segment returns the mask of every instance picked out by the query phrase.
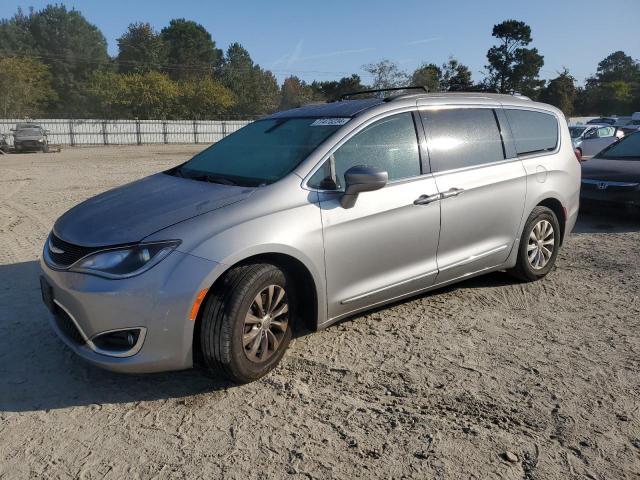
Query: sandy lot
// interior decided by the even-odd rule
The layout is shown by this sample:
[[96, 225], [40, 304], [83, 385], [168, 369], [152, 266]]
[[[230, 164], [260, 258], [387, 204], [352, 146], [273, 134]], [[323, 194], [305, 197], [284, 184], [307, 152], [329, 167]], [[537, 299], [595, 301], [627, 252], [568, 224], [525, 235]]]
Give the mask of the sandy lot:
[[[72, 354], [50, 331], [39, 294], [37, 256], [55, 219], [74, 204], [99, 192], [181, 162], [202, 147], [190, 146], [69, 149], [59, 154], [0, 155], [0, 478], [307, 478], [383, 478], [640, 479], [640, 220], [601, 214], [582, 217], [560, 254], [557, 267], [544, 281], [520, 285], [504, 274], [493, 274], [345, 321], [324, 331], [296, 339], [280, 367], [261, 381], [237, 388], [199, 370], [149, 376], [125, 376], [94, 369]], [[504, 452], [515, 454], [510, 462]]]

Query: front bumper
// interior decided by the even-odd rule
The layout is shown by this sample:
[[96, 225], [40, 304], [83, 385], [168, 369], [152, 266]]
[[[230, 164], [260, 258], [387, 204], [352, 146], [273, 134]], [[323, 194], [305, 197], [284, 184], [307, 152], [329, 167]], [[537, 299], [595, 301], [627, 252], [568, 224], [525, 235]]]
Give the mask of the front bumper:
[[32, 140], [17, 140], [13, 143], [21, 148], [25, 150], [29, 149], [30, 150], [41, 150], [46, 143], [44, 141]]
[[580, 196], [581, 202], [601, 204], [615, 204], [633, 207], [640, 207], [640, 184], [631, 182], [616, 182], [587, 179], [582, 179]]
[[[95, 365], [109, 370], [130, 373], [146, 373], [190, 368], [193, 364], [192, 342], [195, 322], [189, 320], [191, 308], [200, 290], [209, 286], [212, 273], [219, 267], [218, 263], [173, 250], [169, 256], [149, 270], [138, 276], [119, 280], [111, 280], [92, 275], [51, 269], [41, 258], [42, 277], [50, 287], [56, 314], [51, 314], [50, 322], [54, 330], [67, 346], [84, 359]], [[141, 343], [132, 355], [123, 357], [107, 354], [95, 348], [91, 340], [100, 334], [113, 330], [137, 328], [143, 332]], [[74, 331], [74, 324], [80, 332]]]

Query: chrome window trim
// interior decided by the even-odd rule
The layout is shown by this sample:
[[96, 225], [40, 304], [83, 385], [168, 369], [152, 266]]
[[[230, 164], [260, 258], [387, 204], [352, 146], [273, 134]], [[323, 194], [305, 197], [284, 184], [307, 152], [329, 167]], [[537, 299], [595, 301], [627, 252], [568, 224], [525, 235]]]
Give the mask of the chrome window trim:
[[486, 163], [464, 167], [460, 167], [455, 169], [445, 170], [434, 173], [432, 174], [435, 178], [445, 175], [479, 169], [491, 167], [506, 164], [522, 161], [519, 157], [508, 158], [509, 159], [499, 160], [494, 162]]

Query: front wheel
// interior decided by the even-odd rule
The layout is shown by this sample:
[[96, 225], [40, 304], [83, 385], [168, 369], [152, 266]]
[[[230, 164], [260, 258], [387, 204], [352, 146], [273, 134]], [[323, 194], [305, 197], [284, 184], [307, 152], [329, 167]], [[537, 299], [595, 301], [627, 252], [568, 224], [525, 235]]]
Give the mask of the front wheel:
[[249, 264], [234, 268], [228, 272], [214, 288], [205, 305], [201, 321], [200, 338], [201, 351], [206, 365], [214, 371], [219, 371], [234, 382], [246, 383], [257, 379], [265, 375], [279, 363], [291, 340], [295, 298], [294, 287], [282, 270], [271, 264]]
[[561, 232], [556, 215], [551, 209], [538, 205], [531, 213], [525, 225], [520, 242], [516, 266], [510, 271], [513, 275], [525, 281], [535, 281], [547, 275], [554, 266], [559, 249]]

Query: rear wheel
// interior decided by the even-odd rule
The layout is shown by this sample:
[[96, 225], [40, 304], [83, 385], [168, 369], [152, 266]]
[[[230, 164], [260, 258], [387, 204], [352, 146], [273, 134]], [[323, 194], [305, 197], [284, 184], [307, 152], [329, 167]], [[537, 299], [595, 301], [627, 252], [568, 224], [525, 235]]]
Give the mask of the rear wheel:
[[282, 270], [272, 264], [250, 264], [237, 267], [227, 273], [208, 298], [202, 315], [200, 335], [201, 349], [205, 364], [211, 369], [222, 372], [228, 378], [239, 383], [246, 383], [264, 376], [278, 364], [289, 344], [292, 334], [292, 324], [295, 296], [293, 287]]
[[561, 233], [556, 215], [551, 209], [538, 205], [531, 213], [525, 225], [520, 242], [516, 266], [510, 272], [515, 276], [525, 281], [534, 281], [546, 276], [553, 267], [556, 260], [560, 243], [560, 237]]

